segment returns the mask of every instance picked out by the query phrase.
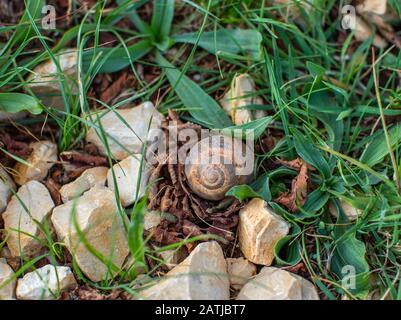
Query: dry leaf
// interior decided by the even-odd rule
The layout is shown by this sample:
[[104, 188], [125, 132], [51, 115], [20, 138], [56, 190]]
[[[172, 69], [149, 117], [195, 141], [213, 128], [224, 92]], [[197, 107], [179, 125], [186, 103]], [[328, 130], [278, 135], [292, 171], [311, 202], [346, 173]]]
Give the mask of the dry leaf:
[[308, 179], [309, 181], [308, 172], [308, 165], [302, 160], [298, 159], [291, 162], [287, 162], [287, 164], [290, 163], [291, 165], [298, 166], [300, 161], [302, 161], [302, 165], [299, 169], [299, 173], [297, 176], [292, 182], [291, 192], [287, 192], [280, 195], [275, 201], [276, 202], [286, 207], [292, 212], [298, 211], [298, 203], [302, 206], [305, 202], [307, 197], [308, 185]]

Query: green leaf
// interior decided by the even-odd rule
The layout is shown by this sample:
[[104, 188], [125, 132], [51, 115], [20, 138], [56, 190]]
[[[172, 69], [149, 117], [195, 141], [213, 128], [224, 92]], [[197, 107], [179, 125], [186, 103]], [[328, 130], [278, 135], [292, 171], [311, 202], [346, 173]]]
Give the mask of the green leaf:
[[201, 87], [184, 75], [158, 53], [157, 52], [156, 59], [158, 64], [163, 68], [164, 68], [168, 79], [173, 88], [192, 117], [208, 128], [215, 128], [220, 129], [231, 126], [233, 125], [225, 112], [214, 99], [211, 98], [207, 93], [203, 91]]
[[113, 10], [113, 12], [104, 19], [104, 24], [114, 24], [125, 16], [127, 16], [141, 33], [150, 35], [152, 34], [150, 26], [141, 19], [137, 13], [137, 9], [148, 2], [147, 0], [142, 0], [133, 2], [132, 0], [117, 0], [118, 7]]
[[292, 223], [292, 230], [290, 234], [280, 239], [276, 244], [274, 248], [275, 260], [278, 265], [295, 265], [301, 261], [300, 249], [301, 247], [298, 239], [301, 232], [300, 227], [296, 223]]
[[331, 174], [330, 167], [318, 148], [315, 147], [310, 139], [308, 141], [297, 129], [293, 129], [292, 131], [294, 139], [295, 148], [297, 152], [300, 157], [311, 165], [315, 167], [326, 179], [330, 178]]
[[[132, 62], [137, 60], [141, 58], [153, 49], [152, 45], [149, 40], [143, 40], [135, 44], [126, 48], [121, 47], [109, 48], [100, 48], [96, 50], [97, 54], [101, 53], [100, 59], [96, 63], [101, 64], [100, 68], [98, 72], [101, 73], [110, 73], [118, 71], [128, 66]], [[83, 53], [83, 62], [84, 68], [87, 68], [90, 64], [93, 57], [93, 50], [88, 50]]]
[[[255, 60], [259, 60], [261, 57], [261, 47], [262, 37], [260, 33], [256, 30], [230, 29], [220, 29], [216, 31], [205, 32], [201, 34], [198, 44], [198, 46], [211, 53], [216, 55], [220, 55], [224, 56], [224, 54], [233, 55], [243, 53]], [[186, 43], [195, 44], [199, 33], [186, 33], [184, 34], [171, 36], [173, 40], [180, 43]]]
[[[389, 153], [389, 149], [387, 145], [384, 132], [381, 133], [381, 134], [375, 137], [372, 141], [366, 148], [362, 154], [360, 160], [363, 163], [369, 166], [373, 166], [382, 161]], [[401, 124], [392, 127], [388, 132], [391, 146], [394, 147], [400, 141], [401, 137]]]
[[18, 93], [0, 93], [0, 110], [5, 112], [14, 113], [26, 110], [33, 114], [40, 114], [43, 109], [41, 105], [37, 99], [33, 97], [26, 94]]
[[325, 74], [326, 70], [322, 67], [316, 64], [309, 61], [307, 61], [306, 65], [308, 70], [312, 76], [318, 77], [319, 76], [323, 76]]
[[[355, 286], [353, 287], [347, 288], [350, 292], [358, 296], [363, 297], [366, 293], [369, 287], [369, 271], [370, 269], [365, 257], [366, 255], [366, 248], [364, 243], [356, 238], [356, 233], [352, 226], [350, 228], [346, 217], [342, 210], [339, 210], [340, 215], [339, 220], [334, 229], [335, 247], [331, 261], [330, 270], [341, 280], [347, 281], [347, 284], [352, 284], [355, 280]], [[354, 273], [354, 277], [352, 277], [352, 273]]]
[[144, 228], [143, 225], [144, 215], [146, 211], [147, 201], [147, 197], [145, 196], [134, 206], [132, 214], [132, 221], [128, 231], [128, 243], [131, 254], [135, 261], [138, 263], [145, 265], [145, 245], [143, 237], [143, 232]]
[[226, 194], [226, 196], [232, 196], [236, 198], [241, 202], [242, 202], [247, 199], [252, 198], [263, 198], [261, 195], [256, 192], [248, 185], [238, 185], [231, 188], [230, 189]]
[[157, 42], [162, 42], [169, 36], [174, 15], [175, 0], [153, 0], [153, 13], [152, 17], [151, 26], [154, 36]]
[[234, 133], [234, 137], [236, 133], [237, 132], [241, 132], [241, 137], [242, 139], [246, 139], [248, 138], [247, 134], [248, 130], [254, 131], [253, 132], [253, 139], [255, 140], [259, 138], [265, 131], [268, 125], [272, 122], [273, 118], [269, 116], [268, 116], [255, 120], [254, 120], [244, 124], [236, 126], [232, 126], [222, 129], [221, 132], [223, 134], [227, 133], [230, 134]]

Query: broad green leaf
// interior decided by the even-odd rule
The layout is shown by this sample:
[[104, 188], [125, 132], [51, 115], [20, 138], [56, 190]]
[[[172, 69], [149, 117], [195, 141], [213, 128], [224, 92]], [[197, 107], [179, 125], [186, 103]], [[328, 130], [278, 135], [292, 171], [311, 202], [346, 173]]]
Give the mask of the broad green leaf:
[[[98, 72], [101, 73], [110, 73], [118, 71], [128, 66], [132, 62], [137, 60], [141, 58], [153, 49], [150, 40], [143, 40], [135, 44], [126, 48], [121, 47], [111, 48], [101, 48], [97, 49], [97, 53], [101, 53], [101, 57], [97, 63], [102, 64]], [[88, 50], [83, 53], [83, 64], [85, 68], [89, 66], [92, 58], [93, 58], [93, 50]]]
[[[260, 33], [256, 30], [230, 29], [220, 29], [216, 31], [205, 32], [201, 34], [198, 44], [198, 46], [211, 53], [217, 55], [225, 55], [223, 54], [235, 55], [241, 53], [248, 55], [253, 59], [256, 60], [260, 59], [261, 55], [261, 47], [262, 37]], [[171, 36], [173, 40], [180, 43], [186, 43], [195, 44], [199, 33], [186, 33], [184, 34]]]
[[153, 9], [153, 13], [152, 17], [151, 26], [154, 36], [157, 42], [164, 41], [166, 37], [168, 37], [170, 33], [172, 23], [174, 15], [175, 0], [154, 0], [153, 3], [154, 4]]
[[33, 114], [40, 114], [43, 109], [41, 105], [37, 99], [33, 97], [26, 94], [18, 93], [0, 93], [0, 111], [6, 111], [4, 112], [14, 113], [26, 110]]
[[192, 117], [207, 127], [213, 129], [220, 129], [231, 126], [232, 124], [226, 113], [215, 100], [208, 95], [201, 87], [184, 75], [158, 53], [156, 57], [157, 63], [164, 68], [168, 79], [173, 88], [184, 105]]
[[316, 77], [324, 75], [326, 71], [324, 68], [316, 64], [309, 61], [307, 61], [306, 65], [311, 75]]
[[295, 265], [301, 261], [300, 248], [300, 244], [298, 238], [301, 232], [300, 228], [295, 222], [292, 226], [292, 230], [290, 234], [278, 240], [274, 248], [275, 260], [278, 265]]
[[366, 248], [364, 243], [356, 238], [356, 233], [353, 226], [350, 226], [344, 212], [337, 206], [339, 213], [339, 218], [337, 223], [334, 228], [335, 246], [330, 267], [331, 271], [336, 274], [339, 279], [352, 286], [354, 281], [354, 287], [346, 288], [355, 295], [362, 297], [365, 295], [369, 285], [369, 273], [370, 269], [365, 257], [366, 255]]
[[[369, 166], [373, 166], [382, 161], [389, 153], [389, 149], [386, 143], [384, 132], [380, 133], [366, 148], [361, 156], [360, 161], [365, 164]], [[392, 147], [399, 143], [401, 138], [401, 124], [397, 124], [390, 129], [388, 133], [389, 133], [390, 142]]]
[[238, 186], [233, 186], [226, 194], [226, 196], [232, 196], [236, 198], [241, 202], [242, 202], [247, 199], [252, 198], [263, 198], [261, 195], [256, 192], [248, 185], [236, 185]]
[[259, 138], [265, 131], [267, 127], [272, 121], [272, 117], [268, 116], [260, 119], [254, 120], [250, 122], [240, 125], [227, 127], [220, 131], [223, 133], [229, 133], [229, 134], [238, 132], [242, 132], [242, 138], [245, 139], [248, 137], [247, 134], [248, 131], [253, 131], [253, 139], [255, 140]]
[[320, 150], [313, 145], [312, 140], [308, 140], [297, 130], [293, 128], [292, 132], [294, 140], [295, 149], [300, 157], [311, 165], [315, 167], [326, 179], [330, 178], [331, 174], [330, 168], [326, 160], [323, 156]]

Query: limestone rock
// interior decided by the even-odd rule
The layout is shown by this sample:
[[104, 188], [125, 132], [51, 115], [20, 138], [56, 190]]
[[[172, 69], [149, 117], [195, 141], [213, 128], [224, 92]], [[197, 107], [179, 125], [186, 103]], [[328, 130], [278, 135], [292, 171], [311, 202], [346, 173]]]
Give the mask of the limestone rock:
[[85, 170], [76, 180], [61, 187], [60, 192], [63, 202], [65, 203], [75, 198], [80, 196], [91, 188], [95, 186], [104, 186], [106, 182], [107, 174], [109, 169], [106, 167], [95, 167]]
[[74, 95], [79, 93], [77, 82], [77, 49], [71, 48], [70, 49], [66, 49], [60, 53], [55, 55], [61, 70], [59, 71], [55, 63], [51, 59], [44, 62], [37, 66], [27, 78], [27, 87], [34, 92], [34, 93], [42, 102], [47, 107], [55, 108], [60, 110], [64, 110], [64, 103], [61, 88], [62, 84], [59, 79], [58, 74], [62, 73], [65, 78], [66, 89], [70, 91], [70, 93]]
[[46, 265], [36, 270], [25, 274], [23, 278], [19, 279], [18, 282], [16, 291], [17, 299], [24, 300], [50, 300], [57, 299], [61, 293], [74, 289], [77, 285], [74, 275], [69, 267], [61, 266]]
[[247, 281], [256, 274], [256, 266], [247, 260], [242, 257], [238, 258], [227, 258], [227, 264], [228, 272], [230, 276], [230, 281], [231, 287], [236, 290], [240, 290]]
[[270, 266], [274, 258], [274, 248], [277, 241], [286, 236], [289, 231], [289, 224], [282, 218], [276, 214], [268, 207], [266, 202], [262, 199], [254, 198], [240, 211], [239, 216], [240, 217], [238, 229], [240, 248], [246, 258], [253, 263]]
[[253, 81], [251, 77], [247, 74], [243, 74], [234, 78], [233, 81], [232, 88], [228, 91], [224, 97], [220, 102], [223, 108], [230, 116], [235, 125], [241, 125], [249, 122], [263, 117], [267, 115], [266, 111], [260, 110], [256, 110], [242, 109], [243, 107], [251, 105], [259, 105], [264, 103], [259, 96], [255, 96], [255, 86]]
[[16, 281], [15, 279], [8, 283], [6, 286], [2, 287], [5, 283], [5, 282], [10, 280], [14, 275], [14, 272], [11, 267], [7, 264], [6, 259], [2, 258], [0, 258], [0, 301], [3, 300], [10, 300], [15, 298], [15, 291]]
[[381, 15], [385, 14], [387, 10], [387, 0], [364, 0], [363, 2], [357, 5], [357, 11], [362, 14], [365, 13], [372, 13], [376, 14]]
[[155, 228], [162, 222], [163, 218], [162, 213], [158, 211], [145, 211], [144, 216], [144, 230], [149, 231], [153, 231], [151, 230]]
[[[143, 143], [149, 139], [151, 134], [148, 130], [157, 129], [160, 127], [163, 117], [155, 108], [151, 102], [146, 102], [141, 105], [125, 109], [119, 109], [105, 113], [99, 115], [100, 120], [102, 127], [105, 132], [110, 150], [113, 157], [118, 160], [122, 160], [131, 155], [136, 154], [141, 154]], [[96, 128], [91, 128], [86, 137], [86, 141], [94, 144], [103, 155], [107, 155], [106, 149], [100, 138], [100, 130], [97, 134]], [[99, 127], [99, 125], [96, 121], [95, 125]], [[121, 118], [125, 120], [123, 122]]]
[[41, 248], [41, 244], [35, 237], [39, 239], [45, 239], [39, 225], [47, 222], [47, 218], [54, 206], [54, 203], [46, 187], [42, 184], [36, 181], [31, 181], [21, 186], [16, 195], [12, 197], [3, 215], [4, 225], [8, 235], [7, 244], [12, 256], [17, 257], [24, 255], [31, 257], [35, 255]]
[[[359, 209], [352, 206], [352, 205], [345, 201], [340, 201], [340, 205], [341, 205], [343, 211], [350, 221], [354, 221], [362, 214], [362, 210]], [[333, 203], [331, 202], [329, 205], [329, 211], [333, 216], [337, 217], [338, 215], [337, 210]]]
[[[361, 42], [365, 41], [371, 37], [373, 32], [371, 26], [367, 24], [364, 20], [357, 16], [355, 22], [355, 28], [354, 32], [356, 40]], [[382, 38], [381, 36], [376, 33], [373, 38], [373, 45], [377, 47], [382, 48], [386, 47], [388, 45], [387, 41]]]
[[182, 262], [176, 267], [169, 272], [154, 285], [138, 292], [143, 299], [158, 300], [228, 300], [230, 296], [229, 291], [229, 277], [227, 273], [227, 268], [222, 249], [218, 243], [214, 241], [199, 244], [191, 254]]
[[[130, 156], [116, 164], [108, 171], [107, 178], [108, 187], [114, 192], [117, 186], [121, 202], [124, 207], [130, 206], [135, 202], [137, 193], [138, 191], [138, 199], [144, 194], [148, 177], [148, 169], [141, 170], [140, 162], [141, 162], [142, 157], [139, 153], [138, 155]], [[139, 190], [137, 190], [138, 178], [142, 178], [139, 184]], [[116, 180], [116, 184], [115, 186], [113, 175], [113, 170]], [[143, 165], [145, 166], [145, 162]]]
[[8, 202], [9, 202], [12, 195], [12, 190], [15, 190], [15, 185], [13, 181], [6, 171], [4, 171], [0, 166], [0, 214], [3, 213], [7, 206]]
[[18, 185], [22, 185], [29, 181], [34, 180], [40, 181], [44, 179], [47, 175], [49, 170], [54, 164], [57, 160], [57, 145], [49, 141], [42, 141], [38, 142], [32, 142], [29, 146], [32, 150], [31, 154], [25, 161], [31, 165], [29, 166], [19, 162], [15, 165], [15, 169], [14, 180]]
[[[127, 239], [122, 217], [118, 211], [114, 193], [106, 187], [101, 187], [95, 186], [80, 197], [55, 208], [52, 215], [51, 220], [58, 236], [59, 240], [64, 242], [71, 253], [75, 258], [78, 265], [88, 278], [96, 282], [100, 281], [107, 278], [110, 279], [123, 264], [125, 259], [129, 253]], [[106, 261], [101, 261], [88, 250], [84, 242], [87, 242], [94, 249], [104, 257]], [[107, 268], [110, 258], [115, 267], [112, 271]], [[79, 231], [83, 234], [85, 241], [79, 236]], [[78, 231], [75, 227], [74, 220], [78, 225]]]
[[245, 284], [238, 295], [236, 300], [319, 300], [318, 294], [313, 284], [307, 280], [295, 274], [273, 267], [264, 267], [257, 276]]

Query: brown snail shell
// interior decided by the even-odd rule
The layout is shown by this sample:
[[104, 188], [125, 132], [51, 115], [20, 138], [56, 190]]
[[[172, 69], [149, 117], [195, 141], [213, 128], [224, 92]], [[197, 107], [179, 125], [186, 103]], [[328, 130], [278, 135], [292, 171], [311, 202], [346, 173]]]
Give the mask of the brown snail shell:
[[[224, 198], [227, 191], [232, 187], [239, 184], [246, 184], [250, 180], [253, 169], [253, 154], [242, 141], [237, 139], [220, 135], [214, 135], [206, 138], [195, 144], [190, 150], [185, 162], [185, 174], [187, 178], [187, 182], [194, 193], [203, 198], [209, 200], [220, 200]], [[245, 159], [252, 162], [252, 170], [243, 174], [245, 166]], [[242, 154], [246, 150], [246, 158], [244, 159]]]

